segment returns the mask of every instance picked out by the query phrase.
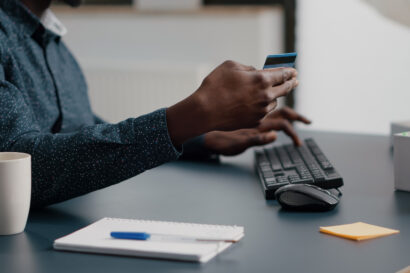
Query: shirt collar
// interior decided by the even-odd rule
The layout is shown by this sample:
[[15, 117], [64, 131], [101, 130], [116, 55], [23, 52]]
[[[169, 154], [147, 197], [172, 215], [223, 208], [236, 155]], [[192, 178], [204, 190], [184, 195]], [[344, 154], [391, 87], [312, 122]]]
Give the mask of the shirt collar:
[[47, 9], [44, 13], [40, 20], [44, 27], [55, 34], [61, 37], [65, 35], [67, 33], [67, 29], [66, 28], [63, 24], [55, 15], [50, 9]]

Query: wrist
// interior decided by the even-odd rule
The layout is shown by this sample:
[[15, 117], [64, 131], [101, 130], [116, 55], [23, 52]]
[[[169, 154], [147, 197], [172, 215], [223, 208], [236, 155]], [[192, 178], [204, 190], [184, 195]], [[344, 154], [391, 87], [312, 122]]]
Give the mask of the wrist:
[[217, 143], [219, 139], [218, 133], [220, 132], [216, 131], [212, 131], [207, 133], [205, 133], [203, 139], [203, 147], [212, 153], [216, 154], [220, 154], [221, 153], [218, 149], [218, 143]]
[[210, 123], [206, 120], [208, 119], [206, 112], [206, 104], [203, 98], [199, 94], [195, 93], [178, 103], [166, 109], [168, 130], [172, 141], [175, 146], [181, 145], [187, 140], [205, 133], [211, 130], [208, 125]]

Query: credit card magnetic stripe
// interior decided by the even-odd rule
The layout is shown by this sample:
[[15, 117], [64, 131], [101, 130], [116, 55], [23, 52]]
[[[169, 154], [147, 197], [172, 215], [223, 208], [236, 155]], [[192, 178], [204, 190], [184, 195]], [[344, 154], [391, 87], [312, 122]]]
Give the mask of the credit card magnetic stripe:
[[294, 67], [297, 54], [295, 53], [286, 53], [284, 54], [272, 55], [268, 55], [264, 64], [263, 69], [281, 67]]

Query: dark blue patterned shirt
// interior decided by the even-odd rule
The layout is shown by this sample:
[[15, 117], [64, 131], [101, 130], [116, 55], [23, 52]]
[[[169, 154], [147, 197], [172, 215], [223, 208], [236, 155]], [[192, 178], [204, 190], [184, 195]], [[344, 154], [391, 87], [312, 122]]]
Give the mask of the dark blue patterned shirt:
[[182, 153], [172, 145], [168, 132], [166, 118], [166, 110], [162, 109], [138, 118], [131, 118], [116, 124], [107, 124], [94, 115], [90, 107], [85, 80], [79, 66], [59, 36], [43, 27], [39, 19], [35, 16], [17, 0], [0, 0], [0, 151], [17, 151], [32, 154], [32, 207], [39, 207], [69, 199], [122, 181], [161, 164], [178, 158]]

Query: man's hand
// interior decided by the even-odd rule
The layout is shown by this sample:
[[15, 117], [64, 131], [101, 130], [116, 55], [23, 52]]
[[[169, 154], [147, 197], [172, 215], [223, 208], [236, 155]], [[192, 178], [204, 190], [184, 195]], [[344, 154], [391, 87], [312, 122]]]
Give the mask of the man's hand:
[[261, 121], [260, 125], [255, 128], [238, 130], [229, 132], [215, 131], [205, 134], [205, 146], [213, 152], [224, 155], [236, 155], [241, 153], [250, 147], [264, 145], [272, 142], [276, 140], [277, 135], [275, 131], [280, 130], [284, 131], [293, 141], [295, 145], [300, 146], [302, 143], [294, 129], [292, 123], [294, 121], [299, 121], [309, 125], [311, 121], [296, 112], [290, 108], [286, 107], [279, 110], [275, 111], [268, 115]]
[[186, 99], [167, 109], [167, 120], [169, 133], [174, 145], [180, 145], [188, 139], [208, 132], [217, 130], [222, 131], [229, 131], [246, 128], [253, 128], [259, 126], [266, 115], [270, 113], [277, 105], [277, 98], [286, 95], [299, 84], [296, 78], [297, 73], [295, 69], [291, 68], [280, 68], [260, 70], [231, 61], [226, 61], [209, 74], [204, 80], [199, 89]]

